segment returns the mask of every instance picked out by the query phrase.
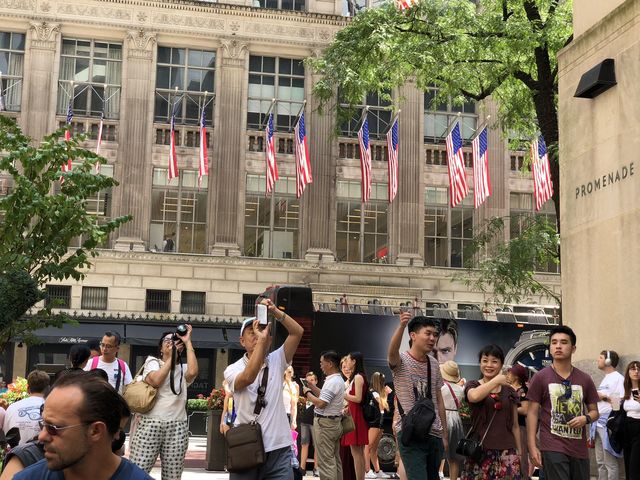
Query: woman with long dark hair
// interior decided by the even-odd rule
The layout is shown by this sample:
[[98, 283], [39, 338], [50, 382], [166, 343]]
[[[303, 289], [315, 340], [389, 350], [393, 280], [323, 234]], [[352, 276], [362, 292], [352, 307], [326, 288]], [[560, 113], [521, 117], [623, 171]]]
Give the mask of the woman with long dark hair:
[[[374, 372], [371, 377], [371, 381], [370, 386], [373, 396], [378, 404], [380, 415], [373, 421], [369, 423], [368, 440], [368, 444], [365, 448], [365, 470], [368, 470], [365, 477], [368, 478], [391, 478], [390, 476], [381, 471], [377, 451], [383, 431], [383, 420], [385, 411], [389, 411], [388, 394], [387, 386], [385, 384], [385, 377], [383, 373], [379, 372]], [[369, 470], [371, 464], [374, 468]]]
[[350, 371], [350, 376], [348, 380], [348, 387], [344, 397], [347, 401], [349, 411], [354, 421], [355, 426], [355, 430], [343, 436], [341, 442], [342, 445], [349, 446], [353, 457], [354, 467], [357, 480], [363, 480], [365, 477], [365, 468], [364, 449], [368, 442], [368, 425], [364, 418], [362, 407], [361, 403], [368, 388], [364, 366], [363, 355], [359, 352], [351, 352], [347, 357], [346, 363]]
[[521, 438], [517, 415], [518, 400], [515, 389], [508, 385], [506, 376], [501, 372], [504, 360], [504, 353], [498, 345], [488, 345], [481, 349], [478, 355], [482, 379], [466, 382], [465, 395], [471, 409], [472, 429], [470, 437], [483, 443], [484, 458], [479, 464], [469, 458], [465, 459], [461, 480], [500, 479], [521, 480], [520, 464]]
[[[160, 354], [158, 358], [150, 356], [146, 359], [141, 379], [157, 389], [156, 399], [153, 407], [149, 412], [140, 415], [140, 420], [131, 439], [130, 460], [148, 473], [152, 468], [159, 454], [161, 461], [161, 480], [179, 480], [182, 476], [185, 455], [188, 445], [188, 434], [186, 408], [187, 388], [198, 375], [198, 363], [191, 341], [192, 326], [187, 325], [187, 333], [178, 337], [172, 332], [164, 332], [158, 344]], [[182, 352], [186, 353], [186, 364], [179, 361]]]
[[626, 413], [626, 420], [624, 424], [624, 432], [623, 453], [625, 468], [625, 478], [629, 480], [635, 480], [640, 479], [640, 361], [633, 361], [628, 364], [625, 372], [624, 381], [624, 402], [622, 406]]

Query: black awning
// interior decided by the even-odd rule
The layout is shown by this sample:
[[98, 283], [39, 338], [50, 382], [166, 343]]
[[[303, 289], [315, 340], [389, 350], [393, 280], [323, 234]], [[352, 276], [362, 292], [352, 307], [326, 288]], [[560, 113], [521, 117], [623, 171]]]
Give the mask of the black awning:
[[[229, 340], [225, 340], [224, 330], [223, 327], [210, 327], [194, 326], [192, 334], [192, 342], [195, 347], [206, 348], [238, 348], [239, 342], [238, 338], [232, 341], [231, 334]], [[156, 346], [164, 332], [175, 330], [175, 327], [167, 325], [152, 325], [126, 324], [126, 343], [132, 345], [141, 345]], [[237, 336], [237, 330], [226, 329], [228, 333], [235, 331]]]
[[125, 326], [121, 324], [109, 323], [81, 323], [77, 325], [65, 324], [60, 328], [54, 327], [49, 327], [37, 330], [33, 333], [44, 343], [60, 343], [65, 344], [86, 343], [88, 340], [97, 338], [101, 339], [105, 332], [109, 331], [119, 333], [124, 339]]

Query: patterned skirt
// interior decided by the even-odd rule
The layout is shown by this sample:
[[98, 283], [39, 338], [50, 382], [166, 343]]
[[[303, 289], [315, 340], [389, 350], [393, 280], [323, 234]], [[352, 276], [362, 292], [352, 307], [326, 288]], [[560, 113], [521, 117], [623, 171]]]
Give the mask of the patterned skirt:
[[515, 480], [521, 480], [520, 458], [517, 454], [515, 449], [503, 450], [494, 450], [488, 449], [484, 451], [485, 457], [483, 461], [479, 464], [467, 458], [464, 463], [463, 470], [461, 474], [461, 480], [492, 480], [496, 479]]

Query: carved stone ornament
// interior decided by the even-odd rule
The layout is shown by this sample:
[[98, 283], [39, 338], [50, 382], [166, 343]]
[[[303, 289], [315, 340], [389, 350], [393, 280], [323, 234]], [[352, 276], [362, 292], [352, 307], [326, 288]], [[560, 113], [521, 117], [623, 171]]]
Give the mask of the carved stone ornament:
[[223, 59], [223, 63], [230, 66], [234, 66], [243, 67], [248, 49], [247, 44], [239, 42], [240, 41], [234, 39], [232, 40], [223, 40], [222, 45], [224, 54]]
[[59, 24], [55, 24], [44, 22], [34, 22], [30, 24], [33, 35], [31, 46], [32, 48], [41, 49], [55, 49], [57, 39], [57, 35], [59, 32]]
[[156, 41], [156, 34], [142, 29], [132, 31], [128, 31], [126, 37], [129, 43], [129, 48], [128, 52], [130, 57], [139, 58], [152, 59], [153, 47]]

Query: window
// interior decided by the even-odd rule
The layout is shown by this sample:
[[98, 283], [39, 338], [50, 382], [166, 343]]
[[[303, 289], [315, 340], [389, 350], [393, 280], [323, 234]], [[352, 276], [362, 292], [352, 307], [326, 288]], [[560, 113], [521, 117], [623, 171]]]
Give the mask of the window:
[[371, 201], [365, 204], [361, 202], [361, 189], [359, 181], [337, 181], [337, 210], [336, 247], [338, 260], [350, 262], [387, 263], [388, 259], [387, 201], [388, 195], [387, 184], [377, 183], [372, 184], [371, 193]]
[[180, 312], [184, 314], [205, 314], [206, 292], [182, 291], [181, 296]]
[[274, 97], [277, 101], [273, 108], [275, 123], [274, 127], [276, 131], [292, 132], [298, 115], [302, 108], [305, 96], [304, 85], [304, 69], [303, 60], [250, 55], [247, 122], [247, 128], [261, 130], [265, 125], [267, 113]]
[[274, 9], [301, 11], [305, 11], [305, 0], [253, 0], [253, 6], [256, 7]]
[[425, 191], [425, 261], [428, 266], [437, 266], [461, 268], [465, 266], [465, 250], [470, 243], [473, 236], [473, 195], [471, 191], [460, 204], [454, 208], [449, 207], [449, 196], [448, 189], [444, 187], [427, 187]]
[[184, 170], [180, 172], [180, 177], [167, 182], [167, 169], [154, 168], [153, 177], [150, 235], [150, 247], [156, 251], [188, 253], [206, 253], [207, 189], [207, 176], [203, 177], [202, 186], [198, 188], [197, 179], [198, 171]]
[[22, 88], [22, 80], [24, 64], [25, 35], [20, 33], [0, 32], [0, 71], [2, 74], [0, 78], [0, 99], [2, 99], [2, 93], [4, 93], [4, 108], [0, 108], [0, 110], [15, 111], [20, 111], [21, 106]]
[[[351, 137], [357, 137], [358, 131], [361, 125], [362, 111], [364, 106], [369, 106], [368, 116], [369, 132], [370, 138], [376, 139], [380, 139], [384, 138], [390, 126], [392, 116], [391, 106], [391, 102], [381, 98], [377, 92], [372, 92], [367, 95], [362, 106], [357, 107], [353, 116], [349, 121], [342, 124], [340, 128], [341, 130], [341, 135]], [[347, 104], [342, 104], [341, 107], [346, 108]]]
[[[212, 125], [214, 104], [212, 95], [214, 91], [216, 52], [212, 51], [184, 48], [175, 48], [158, 46], [156, 81], [155, 112], [155, 121], [161, 123], [170, 123], [172, 112], [175, 104], [175, 115], [176, 123], [197, 125], [200, 120], [201, 109], [205, 108], [205, 117], [208, 125]], [[207, 91], [209, 96], [204, 96]]]
[[258, 294], [243, 294], [242, 301], [242, 307], [241, 316], [255, 316], [255, 310], [256, 306], [255, 305], [256, 301], [259, 296]]
[[108, 288], [104, 287], [82, 287], [82, 291], [81, 308], [84, 310], [107, 310], [108, 292]]
[[146, 294], [145, 311], [147, 312], [170, 313], [171, 309], [171, 290], [157, 290], [147, 289]]
[[99, 117], [103, 112], [106, 119], [115, 119], [119, 117], [122, 64], [122, 44], [100, 42], [91, 40], [63, 39], [60, 68], [57, 107], [57, 115], [66, 115], [70, 100], [72, 100], [74, 115]]
[[244, 255], [253, 257], [276, 258], [298, 258], [299, 202], [295, 195], [295, 177], [282, 177], [276, 182], [273, 194], [269, 196], [265, 196], [266, 186], [266, 180], [264, 175], [247, 175], [247, 180], [245, 202]]
[[424, 141], [427, 143], [445, 143], [445, 135], [451, 122], [455, 119], [458, 113], [461, 113], [460, 122], [460, 128], [462, 137], [464, 143], [470, 143], [470, 139], [474, 136], [477, 125], [477, 118], [475, 101], [468, 99], [461, 105], [455, 104], [451, 100], [434, 105], [432, 103], [438, 89], [433, 88], [426, 91], [424, 95]]
[[45, 301], [45, 306], [55, 308], [63, 309], [67, 309], [71, 308], [71, 286], [57, 285], [46, 285], [46, 291], [47, 295]]

